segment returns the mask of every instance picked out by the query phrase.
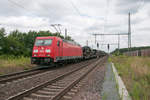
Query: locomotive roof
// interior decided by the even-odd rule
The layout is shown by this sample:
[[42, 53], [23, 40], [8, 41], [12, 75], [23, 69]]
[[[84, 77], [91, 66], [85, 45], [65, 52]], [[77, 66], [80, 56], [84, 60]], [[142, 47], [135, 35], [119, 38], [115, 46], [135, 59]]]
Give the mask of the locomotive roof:
[[80, 44], [76, 43], [78, 42], [67, 40], [63, 39], [63, 42], [66, 42], [71, 44], [80, 46]]
[[58, 38], [60, 37], [52, 36], [43, 36], [41, 37], [35, 37], [38, 39], [47, 39], [56, 38], [54, 37]]
[[[46, 39], [59, 38], [61, 39], [60, 37], [54, 36], [47, 36], [43, 37], [36, 37], [36, 39]], [[78, 42], [67, 40], [63, 39], [62, 38], [63, 42], [65, 42], [71, 44], [80, 46], [80, 44], [76, 43]]]

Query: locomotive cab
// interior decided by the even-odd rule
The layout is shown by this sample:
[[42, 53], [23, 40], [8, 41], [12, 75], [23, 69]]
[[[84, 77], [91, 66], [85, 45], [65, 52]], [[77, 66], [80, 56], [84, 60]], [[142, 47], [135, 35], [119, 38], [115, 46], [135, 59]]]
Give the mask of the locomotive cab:
[[37, 37], [35, 41], [32, 53], [31, 63], [34, 64], [38, 64], [49, 63], [56, 62], [56, 56], [62, 56], [61, 53], [61, 46], [62, 46], [61, 44], [62, 40], [60, 38], [56, 37], [52, 37], [48, 36], [50, 37]]

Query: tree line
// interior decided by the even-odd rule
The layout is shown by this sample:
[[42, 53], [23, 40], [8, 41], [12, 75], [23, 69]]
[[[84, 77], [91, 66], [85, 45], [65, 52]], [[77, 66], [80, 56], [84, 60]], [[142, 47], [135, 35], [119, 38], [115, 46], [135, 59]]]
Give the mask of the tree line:
[[150, 49], [150, 46], [142, 46], [140, 47], [133, 47], [129, 49], [127, 48], [122, 48], [118, 50], [119, 49], [114, 50], [111, 54], [119, 55], [118, 54], [118, 52], [120, 56], [121, 55], [126, 52], [131, 51], [141, 50], [146, 49]]
[[[21, 32], [17, 30], [12, 31], [8, 33], [5, 32], [7, 31], [3, 28], [1, 28], [0, 31], [0, 55], [7, 55], [22, 56], [31, 56], [34, 43], [36, 37], [41, 36], [57, 36], [62, 38], [63, 40], [64, 38], [64, 36], [63, 36], [58, 33], [53, 33], [49, 31], [33, 31], [25, 32]], [[67, 36], [66, 38], [67, 40], [71, 40], [73, 41], [70, 36]]]

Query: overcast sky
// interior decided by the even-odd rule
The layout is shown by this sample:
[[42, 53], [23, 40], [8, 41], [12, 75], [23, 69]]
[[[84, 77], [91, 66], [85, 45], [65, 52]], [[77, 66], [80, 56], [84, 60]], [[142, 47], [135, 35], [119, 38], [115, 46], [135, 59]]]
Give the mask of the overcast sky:
[[[128, 13], [131, 12], [132, 37], [132, 46], [146, 46], [150, 45], [150, 0], [0, 0], [0, 27], [4, 27], [8, 32], [17, 29], [21, 31], [38, 30], [49, 30], [53, 32], [57, 32], [49, 25], [54, 24], [61, 24], [62, 33], [64, 36], [64, 29], [66, 28], [68, 29], [68, 33], [75, 41], [79, 43], [83, 46], [86, 45], [86, 41], [88, 40], [90, 46], [94, 48], [96, 47], [94, 39], [94, 36], [90, 35], [93, 33], [105, 33], [103, 34], [110, 33], [128, 33]], [[118, 36], [98, 36], [96, 41], [100, 44], [117, 43]], [[121, 36], [121, 48], [127, 48], [127, 36]], [[100, 49], [107, 51], [107, 46], [101, 44]], [[111, 51], [118, 47], [116, 45], [110, 46]]]

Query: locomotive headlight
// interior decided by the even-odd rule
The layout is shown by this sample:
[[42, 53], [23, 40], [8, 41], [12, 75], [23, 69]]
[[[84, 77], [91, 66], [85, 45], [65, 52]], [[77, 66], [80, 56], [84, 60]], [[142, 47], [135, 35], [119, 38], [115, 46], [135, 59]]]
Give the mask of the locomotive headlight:
[[36, 49], [32, 52], [37, 53], [39, 51]]
[[52, 51], [49, 49], [48, 49], [44, 52], [49, 53]]
[[35, 53], [34, 56], [37, 56]]

